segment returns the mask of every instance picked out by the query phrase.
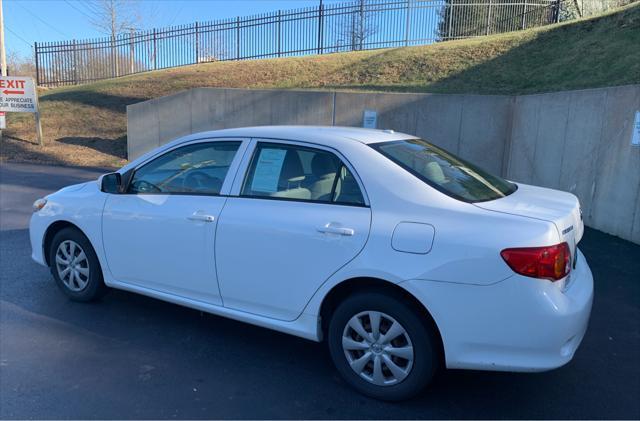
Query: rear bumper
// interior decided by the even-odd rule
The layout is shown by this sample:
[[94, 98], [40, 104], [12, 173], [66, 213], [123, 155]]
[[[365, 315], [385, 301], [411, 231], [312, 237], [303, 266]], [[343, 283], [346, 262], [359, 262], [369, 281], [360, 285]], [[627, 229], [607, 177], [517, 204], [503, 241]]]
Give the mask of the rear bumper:
[[566, 290], [562, 291], [561, 284], [515, 275], [505, 280], [489, 286], [468, 285], [420, 280], [405, 281], [401, 285], [416, 296], [428, 308], [440, 330], [444, 345], [447, 368], [456, 368], [507, 371], [543, 371], [560, 367], [571, 360], [586, 331], [591, 310], [593, 297], [593, 278], [584, 256], [578, 250], [578, 263]]

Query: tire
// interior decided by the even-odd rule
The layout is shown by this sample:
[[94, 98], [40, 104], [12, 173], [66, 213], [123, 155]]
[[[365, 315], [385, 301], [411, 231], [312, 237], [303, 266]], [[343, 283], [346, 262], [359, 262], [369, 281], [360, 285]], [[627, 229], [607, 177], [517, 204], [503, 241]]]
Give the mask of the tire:
[[[108, 287], [104, 284], [102, 272], [96, 253], [90, 242], [84, 234], [75, 228], [68, 227], [61, 230], [53, 237], [49, 253], [50, 270], [59, 288], [73, 301], [86, 302], [98, 299], [108, 291]], [[70, 266], [67, 262], [72, 262]]]
[[[387, 292], [362, 292], [347, 298], [336, 308], [331, 317], [328, 329], [328, 344], [331, 356], [337, 369], [345, 381], [363, 394], [378, 399], [389, 401], [398, 401], [410, 398], [422, 391], [431, 381], [439, 366], [439, 350], [437, 338], [427, 321], [406, 299]], [[380, 320], [377, 338], [372, 327], [376, 319]], [[398, 323], [403, 331], [397, 336], [393, 336], [400, 331], [390, 326]], [[355, 331], [364, 328], [364, 333], [369, 337], [361, 336]], [[368, 358], [366, 364], [360, 370], [361, 362]], [[396, 365], [395, 370], [391, 370], [392, 365]], [[394, 339], [385, 345], [388, 339]], [[393, 338], [386, 338], [386, 333]], [[411, 347], [412, 353], [406, 352]], [[355, 321], [361, 322], [358, 327]]]

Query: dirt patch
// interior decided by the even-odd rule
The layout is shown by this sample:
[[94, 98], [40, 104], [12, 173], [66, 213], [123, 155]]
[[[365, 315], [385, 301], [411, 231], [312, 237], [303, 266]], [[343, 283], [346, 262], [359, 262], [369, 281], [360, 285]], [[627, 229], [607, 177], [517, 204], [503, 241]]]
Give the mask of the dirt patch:
[[126, 140], [123, 136], [117, 139], [85, 138], [76, 138], [70, 137], [49, 141], [43, 147], [32, 141], [7, 136], [3, 136], [0, 146], [0, 161], [24, 162], [31, 163], [99, 167], [120, 167], [126, 164]]

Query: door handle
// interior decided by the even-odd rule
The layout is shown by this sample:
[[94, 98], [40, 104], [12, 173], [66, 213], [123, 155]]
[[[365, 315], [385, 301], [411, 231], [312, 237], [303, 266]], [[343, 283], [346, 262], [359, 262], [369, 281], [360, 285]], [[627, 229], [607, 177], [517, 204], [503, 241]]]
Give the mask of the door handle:
[[346, 236], [352, 236], [355, 234], [355, 230], [351, 228], [339, 227], [329, 223], [324, 226], [317, 228], [317, 232], [324, 233], [336, 234]]
[[205, 214], [198, 212], [194, 212], [192, 215], [187, 217], [187, 219], [195, 221], [211, 222], [215, 222], [215, 217], [212, 215]]

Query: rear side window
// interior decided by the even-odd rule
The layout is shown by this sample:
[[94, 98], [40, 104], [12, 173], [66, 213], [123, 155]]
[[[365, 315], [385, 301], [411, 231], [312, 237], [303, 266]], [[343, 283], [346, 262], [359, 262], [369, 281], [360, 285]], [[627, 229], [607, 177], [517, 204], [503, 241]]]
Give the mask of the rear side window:
[[212, 142], [210, 143], [199, 143], [178, 148], [166, 153], [141, 167], [134, 174], [128, 189], [128, 193], [143, 194], [203, 194], [216, 195], [220, 193], [226, 175], [240, 145], [240, 142]]
[[373, 148], [431, 186], [444, 193], [457, 199], [468, 202], [477, 202], [493, 200], [509, 195], [517, 189], [516, 185], [496, 176], [492, 175], [476, 166], [456, 156], [421, 139], [404, 140], [371, 144]]
[[330, 152], [323, 150], [292, 145], [265, 143], [259, 143], [254, 154], [241, 194], [247, 197], [257, 197], [357, 205], [364, 205], [364, 200], [359, 185], [349, 170], [336, 155]]

